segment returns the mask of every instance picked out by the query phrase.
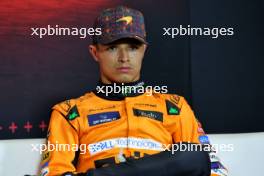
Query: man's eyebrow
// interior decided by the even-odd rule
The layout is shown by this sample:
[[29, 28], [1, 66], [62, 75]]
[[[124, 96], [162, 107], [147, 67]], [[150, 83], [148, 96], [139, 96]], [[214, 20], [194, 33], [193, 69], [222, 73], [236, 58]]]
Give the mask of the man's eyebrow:
[[140, 43], [134, 42], [121, 42], [119, 43], [112, 43], [104, 45], [103, 46], [107, 48], [116, 46], [120, 44], [126, 44], [130, 46], [137, 47], [139, 47], [143, 45], [143, 43], [138, 42]]
[[126, 44], [137, 45], [142, 45], [144, 43], [138, 43], [140, 42], [136, 43], [138, 42], [129, 42]]
[[111, 47], [116, 47], [118, 45], [116, 44], [106, 44], [108, 45], [103, 45], [105, 49], [107, 49]]
[[106, 46], [115, 46], [119, 44], [116, 43], [112, 43], [105, 45]]
[[136, 39], [132, 38], [122, 38], [124, 39], [120, 39], [106, 45], [110, 45], [114, 44], [112, 45], [123, 44], [131, 44], [136, 45], [140, 45], [144, 44], [140, 41]]

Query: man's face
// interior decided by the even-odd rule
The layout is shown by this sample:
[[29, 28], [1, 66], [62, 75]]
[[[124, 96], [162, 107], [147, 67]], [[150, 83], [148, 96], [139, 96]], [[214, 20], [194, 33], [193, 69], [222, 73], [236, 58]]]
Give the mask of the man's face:
[[99, 63], [100, 69], [101, 79], [103, 83], [111, 83], [115, 82], [120, 83], [127, 83], [137, 81], [140, 77], [140, 73], [142, 61], [146, 49], [146, 45], [135, 39], [121, 39], [106, 45], [99, 44], [95, 45], [90, 45], [90, 51], [95, 60]]

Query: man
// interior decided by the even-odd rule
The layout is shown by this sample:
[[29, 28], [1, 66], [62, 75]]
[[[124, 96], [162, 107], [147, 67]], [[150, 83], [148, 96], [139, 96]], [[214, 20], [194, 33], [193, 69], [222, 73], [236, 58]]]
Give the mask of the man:
[[[139, 11], [122, 6], [104, 10], [97, 18], [95, 22], [95, 28], [101, 28], [103, 35], [93, 36], [93, 44], [89, 46], [90, 53], [100, 68], [100, 81], [95, 90], [75, 99], [68, 100], [54, 106], [51, 116], [48, 135], [48, 144], [70, 144], [70, 150], [48, 150], [44, 153], [41, 164], [41, 175], [73, 175], [77, 174], [105, 176], [112, 174], [116, 176], [121, 175], [169, 175], [189, 175], [196, 176], [209, 175], [206, 170], [210, 166], [208, 154], [196, 152], [177, 152], [173, 155], [169, 152], [172, 144], [187, 143], [209, 143], [208, 139], [185, 99], [181, 96], [169, 94], [163, 94], [148, 88], [140, 78], [141, 65], [147, 46], [145, 28], [143, 16]], [[212, 175], [225, 175], [226, 170], [215, 156], [212, 162]], [[79, 150], [72, 150], [74, 145]], [[84, 150], [80, 147], [89, 146]], [[209, 155], [214, 156], [213, 151]], [[168, 151], [164, 152], [165, 147]]]

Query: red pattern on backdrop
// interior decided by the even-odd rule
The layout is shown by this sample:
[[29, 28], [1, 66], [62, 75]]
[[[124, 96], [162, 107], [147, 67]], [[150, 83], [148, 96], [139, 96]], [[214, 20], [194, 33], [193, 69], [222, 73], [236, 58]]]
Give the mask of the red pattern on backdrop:
[[[42, 40], [36, 37], [31, 36], [32, 31], [30, 28], [53, 26], [58, 25], [61, 27], [67, 27], [88, 28], [92, 26], [95, 17], [101, 10], [118, 5], [122, 1], [102, 0], [47, 0], [43, 1], [29, 0], [0, 0], [0, 56], [1, 62], [0, 66], [2, 83], [1, 88], [3, 92], [5, 101], [1, 106], [3, 109], [0, 119], [0, 139], [22, 137], [33, 137], [45, 134], [48, 127], [48, 123], [49, 117], [37, 112], [30, 112], [34, 109], [40, 109], [42, 99], [36, 99], [34, 98], [42, 85], [41, 80], [51, 72], [53, 62], [48, 59], [52, 58], [59, 53], [70, 53], [75, 51], [68, 51], [68, 47], [72, 48], [72, 40], [68, 37], [53, 38], [50, 40]], [[40, 82], [33, 81], [38, 77]], [[38, 83], [40, 86], [30, 86]], [[80, 38], [77, 37], [76, 44]], [[11, 107], [17, 107], [14, 109]], [[64, 45], [61, 47], [57, 46]], [[47, 60], [44, 55], [48, 58]]]
[[58, 24], [61, 25], [73, 25], [84, 24], [85, 22], [90, 23], [98, 13], [101, 10], [107, 7], [115, 6], [120, 1], [102, 0], [62, 0], [58, 1], [50, 0], [41, 1], [31, 0], [0, 0], [0, 35], [19, 35], [27, 33], [30, 31], [30, 27], [37, 26], [39, 27], [49, 25], [47, 24], [54, 25]]

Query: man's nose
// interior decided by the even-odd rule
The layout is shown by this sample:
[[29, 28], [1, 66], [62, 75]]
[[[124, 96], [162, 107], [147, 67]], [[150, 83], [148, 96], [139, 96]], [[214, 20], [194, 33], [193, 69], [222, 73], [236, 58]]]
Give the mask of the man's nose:
[[127, 51], [124, 49], [120, 49], [118, 55], [118, 61], [122, 62], [126, 62], [129, 61], [129, 56], [128, 51]]

